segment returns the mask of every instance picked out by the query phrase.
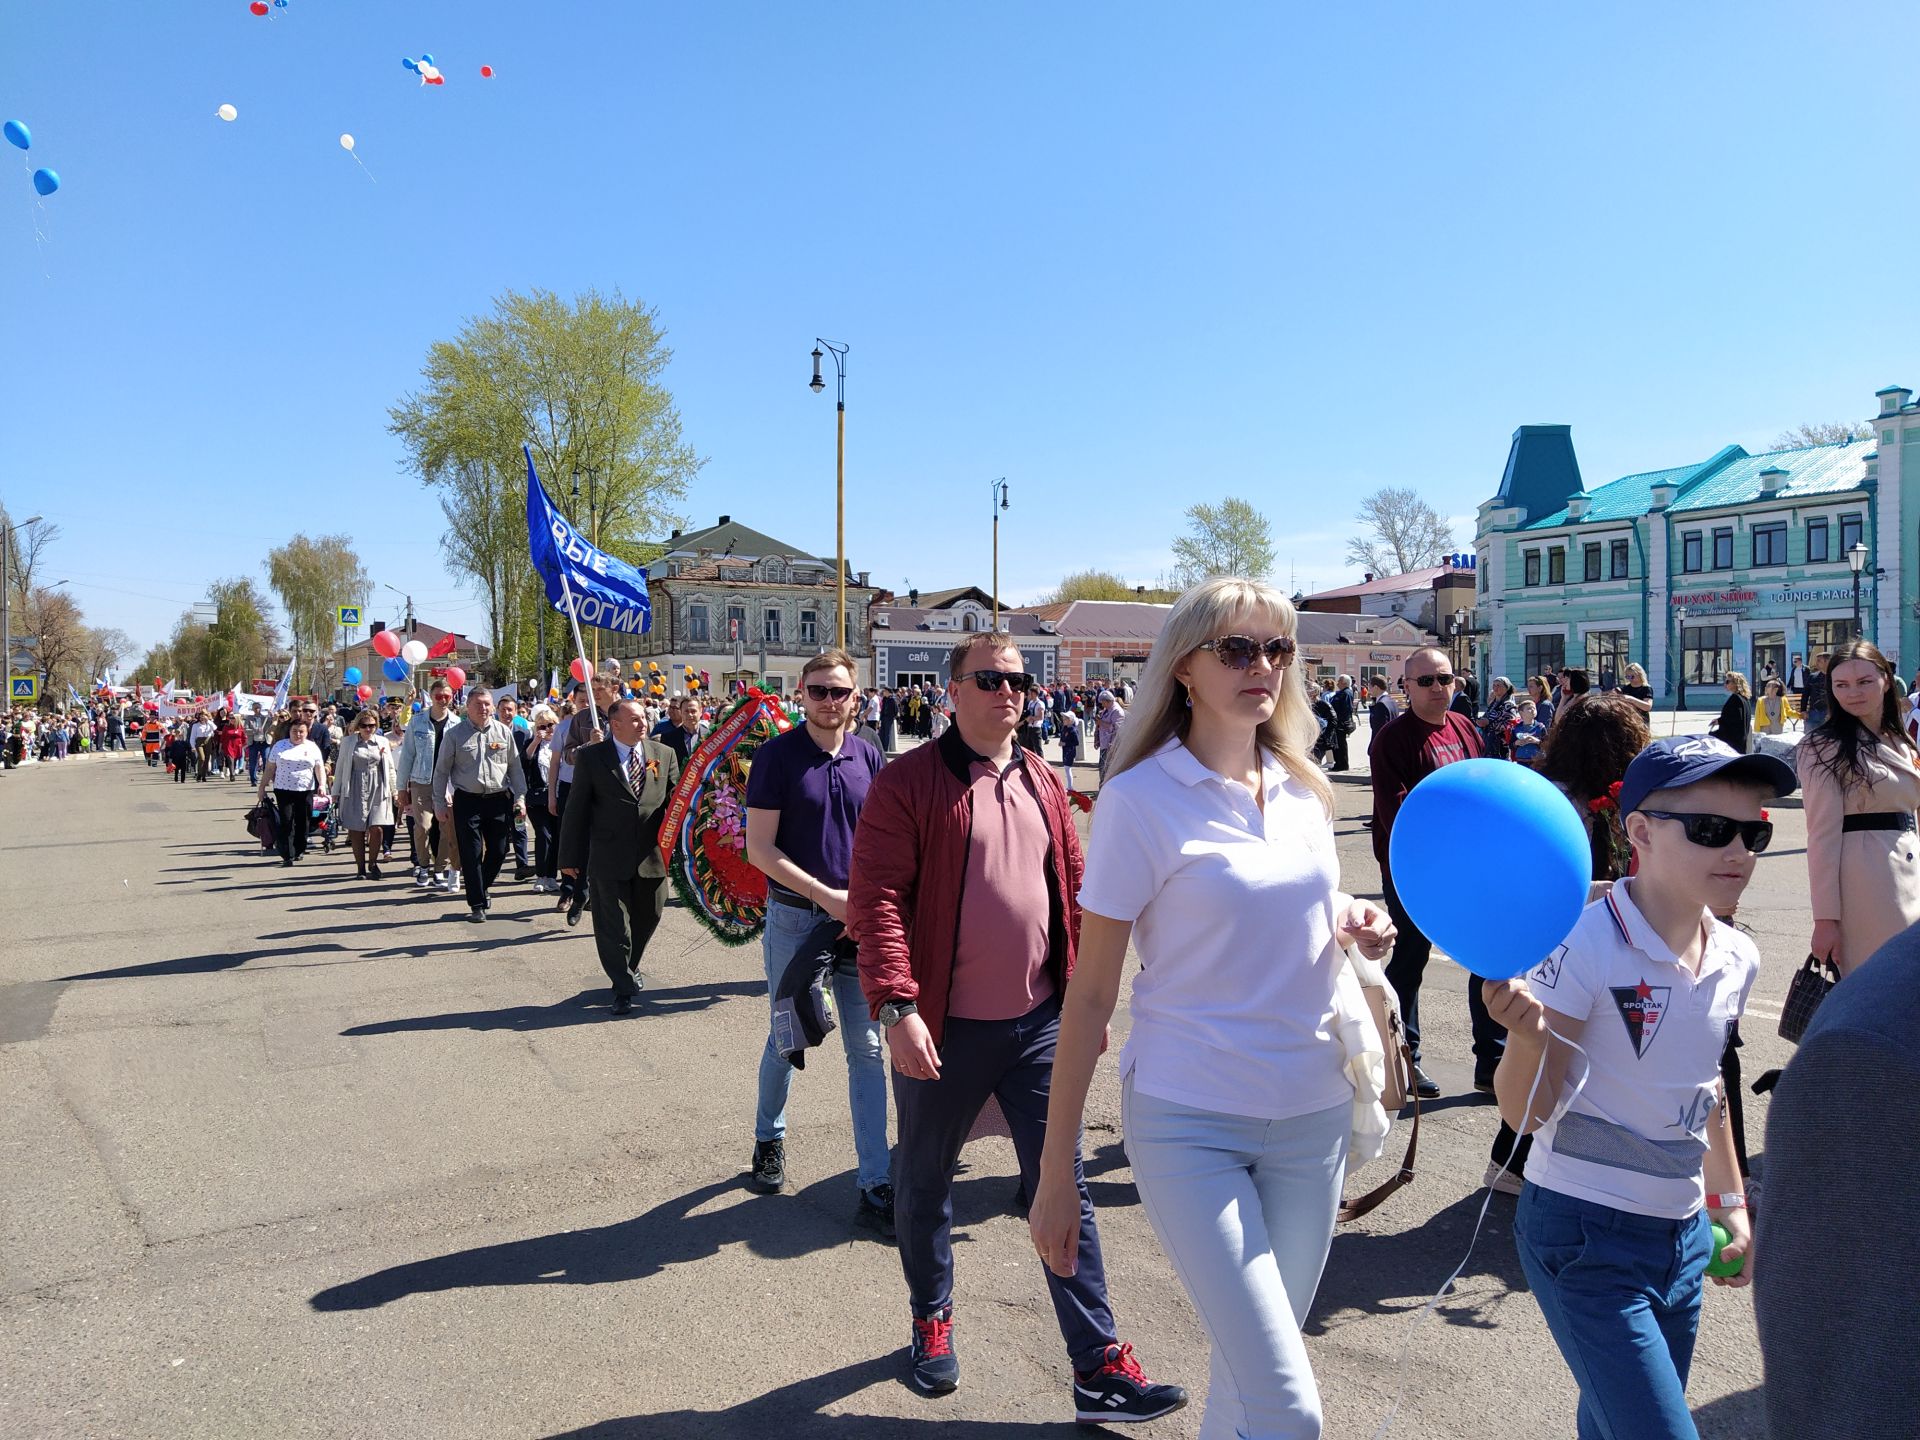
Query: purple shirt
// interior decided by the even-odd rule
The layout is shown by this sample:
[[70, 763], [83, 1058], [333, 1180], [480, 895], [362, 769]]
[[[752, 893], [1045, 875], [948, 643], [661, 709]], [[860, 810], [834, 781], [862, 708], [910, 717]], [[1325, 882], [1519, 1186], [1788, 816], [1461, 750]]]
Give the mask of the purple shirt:
[[[855, 828], [872, 779], [884, 763], [873, 744], [849, 732], [837, 756], [830, 756], [817, 745], [803, 724], [761, 745], [753, 754], [746, 797], [746, 808], [777, 811], [781, 816], [774, 843], [793, 863], [829, 889], [847, 889]], [[784, 887], [770, 881], [773, 890], [792, 896]]]

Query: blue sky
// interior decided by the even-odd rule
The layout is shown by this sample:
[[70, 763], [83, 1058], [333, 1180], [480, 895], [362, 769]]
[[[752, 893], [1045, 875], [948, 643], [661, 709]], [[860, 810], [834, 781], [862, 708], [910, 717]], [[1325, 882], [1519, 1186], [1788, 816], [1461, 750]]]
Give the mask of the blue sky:
[[[541, 0], [296, 0], [258, 21], [240, 0], [7, 4], [0, 8], [0, 118], [23, 118], [64, 188], [37, 207], [17, 152], [0, 152], [0, 494], [16, 517], [42, 510], [64, 528], [46, 578], [68, 578], [91, 618], [152, 642], [214, 577], [248, 572], [294, 531], [351, 533], [376, 582], [412, 590], [423, 619], [480, 632], [483, 613], [440, 564], [437, 502], [401, 472], [385, 409], [414, 383], [427, 348], [508, 288], [617, 288], [656, 307], [676, 355], [667, 377], [705, 467], [685, 506], [694, 524], [727, 512], [800, 547], [832, 552], [833, 402], [804, 388], [816, 334], [849, 342], [849, 560], [893, 587], [988, 583], [988, 481], [1009, 476], [1001, 588], [1017, 601], [1090, 564], [1151, 582], [1192, 501], [1246, 495], [1273, 519], [1281, 580], [1319, 589], [1355, 578], [1340, 561], [1356, 497], [1383, 483], [1410, 484], [1463, 518], [1495, 487], [1515, 425], [1571, 422], [1588, 484], [1742, 443], [1755, 449], [1800, 420], [1866, 417], [1880, 385], [1920, 385], [1920, 295], [1910, 278], [1920, 217], [1912, 56], [1890, 44], [1885, 5], [970, 4], [672, 5]], [[426, 51], [449, 79], [422, 90], [399, 60]]]

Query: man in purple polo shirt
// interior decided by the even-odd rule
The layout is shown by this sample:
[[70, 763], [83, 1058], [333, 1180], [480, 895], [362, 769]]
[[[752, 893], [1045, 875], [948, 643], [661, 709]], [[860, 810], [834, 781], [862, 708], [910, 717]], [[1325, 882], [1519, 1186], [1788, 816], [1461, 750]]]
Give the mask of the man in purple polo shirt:
[[[768, 876], [770, 901], [762, 940], [771, 1003], [789, 966], [824, 919], [845, 923], [848, 879], [855, 828], [871, 781], [884, 762], [876, 746], [852, 733], [859, 700], [853, 657], [835, 648], [808, 660], [799, 681], [806, 723], [762, 745], [754, 755], [747, 792], [747, 859]], [[886, 1080], [881, 1027], [870, 1018], [851, 943], [831, 976], [837, 1019], [847, 1057], [849, 1092], [858, 1161], [859, 1217], [893, 1238], [893, 1200], [887, 1139]], [[795, 1067], [779, 1053], [771, 1028], [760, 1061], [751, 1185], [765, 1194], [784, 1188], [786, 1110]]]

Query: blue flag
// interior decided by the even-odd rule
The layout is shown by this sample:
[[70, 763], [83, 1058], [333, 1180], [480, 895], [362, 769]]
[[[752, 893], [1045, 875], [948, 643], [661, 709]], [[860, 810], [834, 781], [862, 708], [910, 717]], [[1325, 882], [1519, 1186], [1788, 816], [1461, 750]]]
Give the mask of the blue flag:
[[556, 610], [586, 624], [604, 629], [636, 634], [651, 630], [651, 614], [647, 570], [630, 564], [591, 545], [551, 503], [536, 472], [529, 447], [523, 446], [527, 465], [527, 514], [532, 562], [542, 578], [548, 600]]

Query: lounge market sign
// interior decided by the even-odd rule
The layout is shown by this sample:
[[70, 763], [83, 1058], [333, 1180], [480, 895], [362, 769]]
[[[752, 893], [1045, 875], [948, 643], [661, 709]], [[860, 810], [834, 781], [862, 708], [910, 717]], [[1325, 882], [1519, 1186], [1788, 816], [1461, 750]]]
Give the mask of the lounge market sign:
[[1737, 612], [1754, 603], [1764, 601], [1770, 607], [1791, 607], [1850, 602], [1854, 593], [1851, 585], [1841, 586], [1786, 586], [1765, 593], [1750, 589], [1731, 589], [1674, 594], [1670, 603], [1675, 607], [1683, 607], [1693, 614]]

